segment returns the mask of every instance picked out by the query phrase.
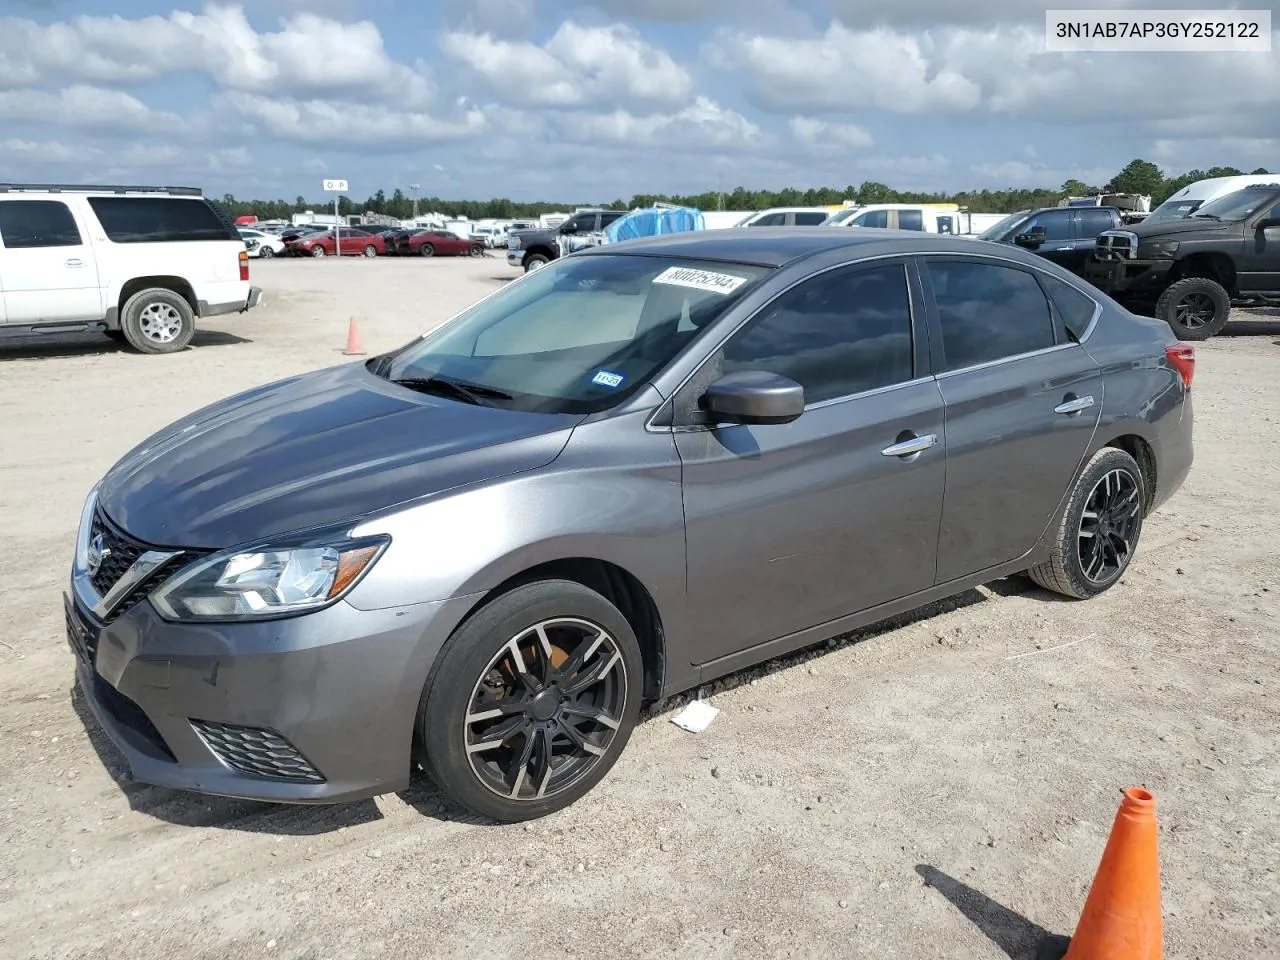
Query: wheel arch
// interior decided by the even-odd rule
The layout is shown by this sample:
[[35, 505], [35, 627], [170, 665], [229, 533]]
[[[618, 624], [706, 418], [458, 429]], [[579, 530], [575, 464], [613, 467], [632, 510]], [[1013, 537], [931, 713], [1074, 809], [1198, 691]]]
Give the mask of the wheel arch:
[[1098, 449], [1111, 448], [1119, 449], [1128, 454], [1137, 462], [1143, 479], [1144, 507], [1144, 514], [1149, 514], [1152, 505], [1155, 501], [1158, 487], [1158, 470], [1156, 457], [1151, 443], [1145, 438], [1137, 433], [1127, 432], [1118, 435], [1098, 445]]
[[1196, 252], [1177, 262], [1171, 281], [1175, 282], [1179, 280], [1194, 278], [1201, 278], [1213, 280], [1225, 288], [1230, 295], [1236, 292], [1236, 267], [1230, 256], [1224, 253], [1212, 252]]
[[200, 312], [194, 290], [189, 282], [181, 277], [169, 275], [156, 275], [131, 278], [123, 284], [116, 304], [117, 312], [117, 328], [123, 319], [123, 314], [126, 303], [136, 294], [147, 289], [165, 289], [182, 297], [191, 308], [194, 315], [199, 316]]

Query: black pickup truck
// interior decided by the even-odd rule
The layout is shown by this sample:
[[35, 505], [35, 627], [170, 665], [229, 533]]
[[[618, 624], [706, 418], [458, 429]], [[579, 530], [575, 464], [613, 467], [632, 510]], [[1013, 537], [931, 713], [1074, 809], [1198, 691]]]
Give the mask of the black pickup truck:
[[597, 209], [593, 210], [578, 210], [574, 215], [554, 229], [540, 228], [508, 232], [507, 259], [510, 265], [523, 267], [526, 273], [536, 269], [557, 258], [567, 249], [572, 249], [571, 237], [583, 237], [599, 233], [619, 218], [626, 215], [627, 211]]
[[1094, 248], [1096, 239], [1101, 232], [1121, 227], [1123, 220], [1119, 208], [1090, 205], [1086, 207], [1053, 207], [1022, 211], [1012, 214], [981, 233], [979, 239], [1022, 246], [1078, 274], [1082, 272]]
[[1083, 276], [1104, 292], [1140, 312], [1148, 311], [1168, 324], [1182, 340], [1205, 340], [1220, 332], [1229, 319], [1231, 305], [1280, 304], [1280, 182], [1251, 186], [1208, 202], [1184, 219], [1139, 223], [1128, 228], [1106, 231], [1099, 236]]

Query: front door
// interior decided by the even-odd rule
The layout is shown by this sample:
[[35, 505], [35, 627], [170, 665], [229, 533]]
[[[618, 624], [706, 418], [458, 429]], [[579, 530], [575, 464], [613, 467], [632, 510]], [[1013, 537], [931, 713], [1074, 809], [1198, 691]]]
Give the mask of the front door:
[[935, 364], [940, 371], [937, 380], [945, 406], [947, 459], [946, 484], [938, 549], [937, 582], [945, 583], [1018, 558], [1031, 550], [1051, 520], [1076, 474], [1101, 414], [1103, 383], [1099, 368], [1083, 347], [1067, 338], [1066, 327], [1052, 309], [1035, 272], [1005, 262], [957, 257], [925, 258], [931, 329], [940, 348]]
[[68, 205], [60, 200], [21, 199], [0, 197], [0, 288], [3, 292], [5, 308], [0, 314], [8, 325], [68, 321], [99, 321], [104, 317], [104, 309], [93, 250], [85, 241], [81, 228]]
[[[708, 361], [714, 368], [693, 381], [704, 385], [722, 375], [743, 370], [764, 370], [790, 377], [805, 387], [806, 409], [796, 421], [781, 425], [724, 425], [677, 430], [687, 531], [687, 580], [695, 663], [703, 664], [780, 637], [925, 589], [932, 585], [945, 470], [941, 400], [936, 383], [927, 377], [923, 319], [913, 322], [907, 263], [893, 262], [837, 268], [794, 287], [765, 307]], [[915, 452], [893, 446], [915, 440]]]
[[1266, 220], [1280, 220], [1280, 202], [1268, 202], [1260, 213], [1247, 222], [1238, 280], [1241, 293], [1259, 292], [1274, 293], [1280, 290], [1280, 225], [1264, 227], [1260, 224]]
[[1069, 269], [1075, 255], [1075, 246], [1077, 237], [1074, 210], [1069, 208], [1042, 211], [1020, 228], [1019, 233], [1030, 233], [1037, 227], [1043, 228], [1045, 232], [1039, 246], [1034, 248], [1034, 252]]

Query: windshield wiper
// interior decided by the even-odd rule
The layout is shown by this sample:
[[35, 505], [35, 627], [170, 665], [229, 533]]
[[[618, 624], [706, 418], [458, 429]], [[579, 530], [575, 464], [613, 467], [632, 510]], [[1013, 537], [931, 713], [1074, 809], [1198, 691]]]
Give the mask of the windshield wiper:
[[446, 395], [476, 405], [488, 405], [487, 400], [510, 400], [513, 396], [500, 390], [437, 376], [424, 378], [403, 378], [390, 380], [391, 382], [426, 393], [436, 393]]
[[1212, 213], [1197, 213], [1192, 215], [1195, 218], [1201, 218], [1212, 219], [1216, 221], [1221, 221], [1222, 219], [1220, 216]]

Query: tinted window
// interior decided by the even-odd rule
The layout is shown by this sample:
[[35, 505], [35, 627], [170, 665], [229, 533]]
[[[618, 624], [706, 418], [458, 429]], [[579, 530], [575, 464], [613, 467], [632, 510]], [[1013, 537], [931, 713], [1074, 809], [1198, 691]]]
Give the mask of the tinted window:
[[882, 210], [877, 211], [871, 211], [859, 216], [853, 220], [853, 224], [863, 227], [887, 228], [888, 224], [888, 211]]
[[946, 369], [956, 369], [1054, 346], [1055, 339], [1047, 301], [1039, 284], [1030, 273], [1000, 266], [961, 261], [932, 260], [928, 266], [942, 332]]
[[58, 201], [32, 200], [0, 201], [0, 238], [7, 249], [17, 249], [70, 246], [80, 245], [82, 241], [74, 218], [65, 203]]
[[615, 212], [611, 213], [606, 213], [602, 215], [602, 226], [606, 226], [612, 223], [624, 215], [622, 212]]
[[785, 219], [786, 215], [782, 213], [773, 213], [752, 222], [749, 226], [763, 227], [772, 226], [781, 226], [785, 224]]
[[923, 231], [924, 227], [923, 216], [922, 212], [918, 210], [900, 210], [898, 213], [898, 225], [900, 229], [908, 230]]
[[1103, 231], [1111, 229], [1116, 226], [1112, 215], [1110, 211], [1099, 209], [1083, 209], [1078, 212], [1079, 218], [1079, 235], [1083, 238], [1093, 238]]
[[238, 235], [220, 219], [212, 207], [204, 200], [188, 199], [139, 197], [89, 197], [88, 202], [111, 241], [118, 243], [133, 243], [238, 240]]
[[1054, 278], [1042, 275], [1041, 280], [1048, 292], [1053, 303], [1068, 329], [1079, 339], [1083, 336], [1093, 318], [1097, 306], [1094, 300], [1072, 286]]
[[795, 225], [808, 226], [820, 224], [826, 220], [827, 216], [825, 212], [814, 211], [810, 212], [796, 212], [794, 215], [794, 221]]
[[1064, 209], [1060, 211], [1053, 211], [1042, 213], [1037, 215], [1020, 228], [1019, 233], [1029, 233], [1034, 227], [1041, 226], [1045, 228], [1045, 242], [1066, 241], [1074, 239], [1072, 224], [1072, 211]]
[[901, 265], [888, 265], [867, 270], [841, 271], [813, 279], [782, 295], [723, 349], [723, 373], [762, 369], [789, 377], [804, 386], [806, 403], [811, 404], [909, 380], [913, 374], [910, 311], [905, 272]]
[[945, 216], [938, 216], [936, 220], [937, 233], [942, 234], [952, 234], [952, 218]]

